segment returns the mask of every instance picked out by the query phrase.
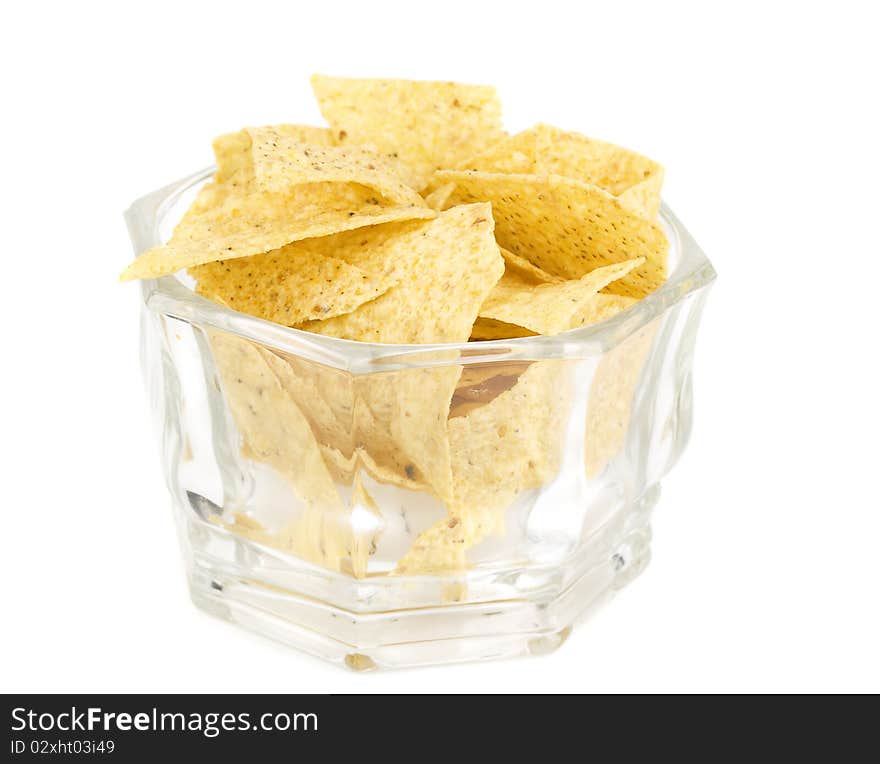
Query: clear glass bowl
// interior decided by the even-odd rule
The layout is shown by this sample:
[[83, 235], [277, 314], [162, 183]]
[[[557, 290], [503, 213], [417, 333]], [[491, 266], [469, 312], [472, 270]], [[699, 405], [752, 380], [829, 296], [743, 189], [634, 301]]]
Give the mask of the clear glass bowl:
[[[333, 662], [364, 670], [544, 653], [562, 644], [576, 620], [639, 574], [650, 559], [650, 513], [658, 498], [660, 482], [686, 445], [692, 419], [691, 368], [698, 322], [715, 270], [667, 207], [660, 214], [670, 241], [670, 277], [661, 289], [608, 321], [555, 336], [426, 346], [357, 343], [286, 328], [222, 307], [195, 294], [184, 275], [142, 282], [142, 363], [161, 442], [162, 457], [195, 604], [209, 612]], [[213, 167], [136, 201], [125, 214], [136, 253], [165, 241]]]

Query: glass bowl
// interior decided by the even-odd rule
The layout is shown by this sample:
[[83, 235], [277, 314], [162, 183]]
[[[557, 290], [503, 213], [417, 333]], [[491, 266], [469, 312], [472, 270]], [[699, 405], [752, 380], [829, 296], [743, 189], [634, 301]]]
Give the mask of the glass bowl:
[[[355, 671], [546, 653], [561, 645], [578, 619], [642, 572], [650, 557], [650, 517], [663, 478], [685, 448], [692, 421], [692, 361], [699, 317], [716, 272], [667, 206], [660, 215], [670, 242], [670, 276], [662, 288], [607, 321], [558, 335], [439, 345], [383, 345], [348, 341], [287, 328], [224, 307], [194, 294], [185, 275], [142, 281], [142, 361], [194, 603], [206, 611]], [[212, 167], [137, 200], [125, 215], [137, 253], [165, 241], [200, 187], [214, 173]]]

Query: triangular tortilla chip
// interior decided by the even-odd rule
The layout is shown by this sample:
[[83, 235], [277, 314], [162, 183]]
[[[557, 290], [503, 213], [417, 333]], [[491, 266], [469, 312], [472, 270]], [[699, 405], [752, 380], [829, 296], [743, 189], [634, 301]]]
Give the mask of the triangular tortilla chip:
[[331, 473], [344, 483], [350, 483], [361, 466], [377, 480], [413, 490], [428, 490], [447, 502], [451, 493], [446, 421], [452, 395], [460, 374], [459, 365], [406, 369], [375, 374], [354, 375], [293, 356], [283, 355], [264, 350], [263, 354], [285, 391], [298, 405], [309, 423]]
[[[213, 141], [213, 148], [218, 169], [214, 177], [216, 183], [247, 184], [253, 180], [252, 141], [248, 129], [219, 136]], [[278, 134], [300, 142], [325, 146], [333, 145], [333, 133], [329, 128], [301, 125], [280, 124], [269, 128]]]
[[442, 211], [446, 209], [448, 200], [455, 188], [455, 183], [446, 183], [434, 189], [425, 195], [424, 199], [427, 206], [436, 211]]
[[567, 368], [564, 361], [540, 361], [530, 365], [513, 386], [486, 404], [463, 416], [449, 419], [449, 432], [454, 498], [449, 517], [429, 528], [418, 536], [409, 551], [397, 564], [396, 572], [407, 575], [464, 571], [466, 567], [466, 552], [500, 527], [504, 511], [522, 491], [547, 483], [558, 472], [564, 441], [564, 422], [570, 401]]
[[340, 498], [308, 422], [299, 408], [284, 391], [266, 361], [258, 344], [233, 335], [212, 331], [209, 340], [225, 399], [242, 437], [242, 448], [249, 458], [270, 466], [289, 482], [294, 492], [304, 504], [285, 525], [275, 532], [263, 530], [259, 524], [235, 524], [230, 529], [255, 540], [336, 571], [343, 570], [348, 564], [347, 559], [355, 552], [349, 515], [351, 510]]
[[203, 188], [194, 204], [181, 221], [168, 244], [147, 250], [135, 259], [122, 274], [122, 280], [154, 278], [205, 263], [250, 256], [275, 250], [287, 244], [304, 239], [391, 221], [432, 218], [437, 214], [423, 206], [382, 206], [372, 190], [355, 184], [314, 183], [294, 187], [286, 194], [250, 193], [236, 186], [211, 184]]
[[353, 457], [355, 434], [355, 394], [354, 389], [355, 377], [350, 373], [296, 356], [274, 352], [261, 347], [261, 353], [284, 390], [303, 412], [318, 443], [324, 450], [325, 462], [336, 451], [341, 458], [333, 458], [328, 466], [333, 473], [338, 473], [341, 465]]
[[540, 124], [501, 140], [480, 154], [462, 163], [456, 169], [510, 174], [556, 174], [597, 186], [618, 197], [622, 204], [651, 219], [656, 219], [660, 205], [660, 192], [664, 174], [662, 166], [648, 158], [622, 147], [544, 124]]
[[287, 326], [291, 326], [313, 319], [328, 318], [349, 312], [383, 293], [396, 282], [388, 278], [380, 280], [345, 262], [302, 249], [294, 245], [288, 245], [277, 250], [259, 255], [205, 264], [190, 268], [189, 272], [197, 282], [196, 292], [239, 311]]
[[[503, 261], [494, 238], [491, 209], [488, 203], [458, 206], [440, 214], [435, 220], [390, 237], [378, 246], [364, 248], [374, 259], [398, 262], [399, 283], [378, 298], [345, 315], [323, 321], [310, 321], [299, 327], [306, 330], [353, 340], [388, 343], [437, 343], [466, 341], [481, 304], [503, 272]], [[354, 260], [354, 264], [371, 273], [369, 266]], [[328, 254], [335, 256], [335, 250], [329, 249]]]
[[358, 457], [377, 480], [416, 490], [428, 490], [445, 503], [450, 503], [452, 494], [447, 422], [451, 400], [462, 369], [457, 365], [451, 365], [400, 370], [358, 377], [355, 382], [359, 413], [356, 436], [359, 447]]
[[614, 264], [638, 257], [645, 257], [645, 263], [608, 288], [612, 293], [642, 297], [659, 287], [665, 279], [668, 243], [661, 227], [625, 207], [613, 196], [600, 188], [559, 176], [511, 175], [478, 172], [442, 171], [436, 174], [437, 180], [457, 183], [452, 199], [458, 203], [491, 202], [499, 244], [551, 274], [566, 278], [579, 278], [597, 267]]
[[294, 186], [306, 183], [326, 182], [357, 183], [373, 189], [391, 203], [420, 206], [425, 206], [425, 202], [417, 192], [405, 184], [398, 173], [399, 163], [393, 164], [369, 148], [358, 146], [324, 146], [302, 142], [291, 136], [286, 136], [273, 128], [247, 128], [252, 141], [252, 154], [256, 187], [263, 192], [286, 193]]
[[412, 265], [409, 258], [399, 256], [397, 241], [405, 240], [405, 236], [417, 236], [424, 228], [425, 224], [423, 220], [407, 220], [365, 227], [299, 242], [298, 246], [320, 254], [342, 260], [361, 269], [377, 278], [391, 278], [399, 280], [405, 275], [411, 278]]
[[660, 206], [660, 193], [664, 172], [662, 166], [650, 159], [620, 146], [584, 136], [578, 133], [541, 124], [533, 128], [537, 141], [535, 174], [557, 174], [598, 186], [619, 198], [621, 203], [651, 219], [656, 219]]
[[478, 317], [474, 323], [470, 337], [470, 341], [488, 341], [506, 339], [512, 339], [530, 336], [536, 336], [537, 333], [516, 325], [487, 318]]
[[421, 177], [420, 191], [434, 170], [446, 167], [457, 167], [461, 161], [484, 150], [504, 135], [501, 126], [501, 105], [494, 87], [467, 85], [449, 82], [435, 82], [383, 79], [353, 79], [313, 75], [312, 84], [321, 112], [333, 129], [339, 144], [374, 144], [383, 153], [397, 152], [402, 160]]
[[363, 528], [352, 516], [352, 549], [350, 557], [352, 565], [352, 575], [356, 578], [366, 578], [369, 558], [375, 551], [377, 542], [383, 530], [384, 522], [380, 509], [376, 502], [366, 489], [359, 473], [354, 477], [351, 501], [352, 513], [361, 512], [366, 512], [372, 521], [369, 527]]
[[642, 263], [644, 259], [638, 258], [629, 261], [595, 269], [579, 279], [553, 283], [536, 283], [512, 272], [506, 272], [487, 298], [480, 309], [480, 316], [524, 327], [539, 334], [553, 335], [573, 328], [573, 321], [599, 290], [620, 279]]
[[477, 155], [469, 158], [454, 169], [497, 173], [532, 174], [536, 172], [537, 145], [537, 137], [534, 130], [526, 130], [512, 136], [507, 136]]
[[629, 429], [634, 394], [659, 326], [657, 319], [627, 338], [603, 356], [596, 369], [590, 388], [585, 427], [585, 471], [587, 478], [593, 478], [600, 474], [605, 468], [623, 449]]
[[637, 302], [636, 298], [600, 293], [594, 295], [575, 315], [572, 320], [571, 328], [578, 328], [598, 323], [607, 319], [628, 308]]
[[536, 266], [525, 258], [501, 247], [501, 254], [505, 261], [506, 271], [512, 271], [533, 280], [536, 283], [559, 283], [564, 281], [563, 278], [550, 274]]

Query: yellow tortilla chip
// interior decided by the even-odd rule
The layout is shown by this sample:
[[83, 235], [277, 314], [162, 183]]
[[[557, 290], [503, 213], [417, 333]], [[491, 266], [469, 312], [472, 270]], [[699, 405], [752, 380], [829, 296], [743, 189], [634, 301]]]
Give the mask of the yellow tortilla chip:
[[354, 376], [350, 373], [314, 362], [301, 357], [274, 352], [261, 347], [261, 353], [287, 395], [294, 401], [308, 421], [313, 434], [323, 453], [331, 473], [346, 482], [350, 480], [351, 465], [355, 436], [355, 407]]
[[439, 212], [446, 209], [448, 200], [455, 188], [455, 183], [448, 183], [440, 186], [433, 190], [424, 197], [425, 202], [428, 207]]
[[455, 505], [460, 512], [471, 508], [506, 507], [518, 492], [544, 484], [558, 471], [564, 438], [562, 423], [569, 403], [568, 367], [564, 361], [549, 360], [532, 363], [521, 373], [513, 387], [503, 392], [489, 403], [463, 417], [449, 420], [449, 434], [452, 459]]
[[350, 509], [341, 500], [307, 421], [301, 411], [287, 395], [267, 364], [258, 344], [233, 335], [212, 331], [209, 340], [225, 398], [242, 438], [242, 447], [250, 459], [269, 465], [287, 480], [304, 505], [279, 531], [249, 537], [333, 570], [341, 571], [352, 550], [351, 526], [348, 516]]
[[298, 407], [289, 399], [263, 358], [258, 344], [232, 335], [211, 331], [209, 340], [228, 405], [244, 441], [248, 444], [251, 453], [275, 468], [290, 481], [299, 497], [305, 502], [325, 506], [334, 506], [340, 499], [325, 468], [308, 424]]
[[609, 291], [627, 296], [642, 297], [659, 287], [665, 279], [668, 243], [661, 227], [625, 207], [613, 196], [600, 188], [559, 176], [511, 175], [475, 172], [441, 171], [436, 174], [438, 181], [448, 180], [457, 184], [452, 198], [455, 203], [491, 202], [496, 224], [496, 236], [500, 245], [525, 258], [543, 270], [566, 279], [578, 278], [599, 267], [641, 257], [646, 258], [643, 264], [609, 287]]
[[[253, 180], [252, 139], [247, 129], [219, 136], [212, 144], [218, 169], [213, 180], [218, 183], [247, 184]], [[300, 142], [325, 146], [333, 145], [333, 132], [328, 128], [300, 125], [281, 124], [268, 128], [278, 134]]]
[[661, 165], [637, 153], [616, 145], [546, 125], [539, 125], [532, 129], [536, 137], [536, 166], [534, 172], [538, 174], [557, 174], [597, 186], [618, 197], [624, 205], [651, 219], [657, 218], [660, 205], [660, 192], [664, 173]]
[[536, 283], [562, 283], [564, 279], [550, 274], [536, 266], [525, 258], [501, 247], [501, 254], [505, 261], [506, 271], [510, 270], [532, 280]]
[[385, 524], [381, 512], [376, 502], [363, 485], [362, 477], [358, 473], [354, 479], [351, 502], [352, 512], [366, 512], [372, 519], [371, 527], [362, 529], [352, 518], [352, 538], [353, 542], [350, 557], [353, 577], [360, 579], [366, 577], [370, 557], [375, 551], [377, 542]]
[[474, 341], [488, 341], [506, 339], [513, 339], [517, 338], [537, 335], [537, 333], [516, 325], [488, 318], [478, 317], [474, 323], [469, 340]]
[[251, 145], [250, 136], [243, 130], [236, 132], [222, 135], [214, 139], [213, 146], [217, 168], [213, 179], [217, 183], [223, 183], [246, 184], [252, 178], [250, 149]]
[[[437, 343], [466, 341], [481, 304], [503, 272], [503, 261], [494, 238], [491, 208], [487, 203], [455, 207], [442, 213], [433, 221], [391, 236], [377, 247], [370, 247], [371, 257], [384, 262], [395, 260], [401, 280], [383, 295], [350, 313], [326, 320], [305, 322], [300, 328], [337, 337], [372, 342], [395, 343]], [[371, 273], [369, 266], [354, 260], [356, 264]]]
[[358, 458], [377, 480], [416, 490], [428, 490], [444, 502], [451, 502], [451, 473], [447, 426], [450, 404], [461, 370], [459, 365], [407, 369], [358, 377], [355, 382], [358, 410], [357, 432]]
[[411, 277], [412, 265], [408, 257], [401, 257], [398, 252], [399, 242], [418, 235], [424, 228], [424, 220], [406, 220], [365, 227], [302, 241], [298, 245], [311, 251], [341, 260], [357, 267], [379, 279], [391, 278], [400, 281], [404, 276]]
[[600, 293], [594, 295], [573, 317], [570, 328], [577, 328], [598, 323], [607, 319], [628, 308], [637, 302], [636, 298]]
[[665, 172], [661, 166], [658, 171], [644, 180], [628, 188], [618, 196], [621, 203], [645, 216], [649, 219], [654, 220], [658, 218], [662, 202], [661, 191]]
[[422, 180], [416, 190], [421, 190], [433, 172], [440, 168], [457, 167], [462, 160], [479, 153], [497, 141], [503, 134], [501, 127], [501, 105], [494, 87], [435, 82], [382, 79], [353, 79], [313, 75], [312, 84], [321, 112], [333, 129], [339, 144], [374, 144], [383, 153], [397, 152], [401, 160], [413, 169]]
[[121, 275], [123, 281], [158, 277], [206, 263], [265, 253], [299, 240], [391, 221], [432, 218], [437, 214], [424, 206], [382, 206], [372, 190], [355, 184], [315, 183], [293, 187], [288, 194], [244, 193], [239, 187], [210, 184], [203, 188], [194, 204], [181, 221], [168, 244], [147, 250], [135, 259]]
[[[637, 302], [636, 298], [608, 294], [604, 294], [600, 292], [592, 296], [572, 317], [569, 329], [574, 329], [598, 323], [607, 319], [628, 308]], [[488, 318], [478, 317], [473, 326], [470, 341], [487, 341], [505, 339], [512, 339], [529, 336], [536, 336], [538, 333], [517, 325]]]
[[449, 431], [454, 497], [449, 517], [429, 528], [417, 537], [409, 551], [398, 563], [395, 572], [406, 575], [460, 571], [466, 569], [466, 551], [502, 526], [504, 511], [520, 492], [545, 484], [557, 473], [560, 465], [565, 433], [563, 424], [570, 402], [568, 371], [564, 361], [541, 361], [533, 363], [523, 372], [514, 385], [487, 404], [463, 416], [449, 419]]
[[357, 376], [296, 357], [262, 350], [264, 357], [285, 391], [296, 403], [306, 418], [332, 475], [342, 482], [351, 484], [361, 466], [378, 481], [420, 491], [428, 490], [447, 502], [450, 497], [450, 471], [446, 423], [451, 398], [460, 374], [459, 365], [400, 370]]
[[585, 473], [589, 479], [600, 474], [608, 464], [623, 448], [629, 428], [634, 393], [659, 326], [659, 318], [626, 339], [603, 356], [594, 375], [589, 394], [585, 430]]
[[479, 154], [469, 158], [455, 169], [496, 173], [532, 174], [536, 172], [537, 148], [537, 137], [534, 130], [527, 130], [512, 136], [508, 136], [495, 143]]
[[651, 219], [656, 219], [660, 205], [660, 194], [664, 172], [661, 165], [637, 153], [616, 145], [543, 124], [542, 123], [498, 142], [482, 153], [463, 162], [455, 169], [510, 174], [556, 174], [597, 186], [618, 197], [623, 205]]
[[616, 264], [597, 268], [579, 279], [564, 281], [560, 283], [537, 283], [508, 271], [488, 296], [480, 309], [480, 316], [520, 326], [544, 335], [553, 335], [572, 328], [574, 318], [601, 289], [622, 278], [643, 262], [642, 257]]
[[247, 128], [251, 138], [254, 173], [257, 188], [265, 192], [286, 193], [294, 186], [306, 183], [324, 182], [357, 183], [373, 189], [390, 202], [424, 207], [425, 202], [417, 192], [405, 184], [397, 173], [398, 168], [388, 162], [375, 151], [361, 146], [325, 146], [303, 143], [272, 128]]
[[292, 326], [312, 319], [327, 318], [346, 313], [387, 291], [395, 282], [390, 279], [380, 280], [343, 261], [317, 254], [293, 245], [288, 245], [277, 250], [259, 255], [204, 264], [190, 268], [189, 272], [197, 282], [196, 292], [216, 300], [236, 310], [287, 326]]

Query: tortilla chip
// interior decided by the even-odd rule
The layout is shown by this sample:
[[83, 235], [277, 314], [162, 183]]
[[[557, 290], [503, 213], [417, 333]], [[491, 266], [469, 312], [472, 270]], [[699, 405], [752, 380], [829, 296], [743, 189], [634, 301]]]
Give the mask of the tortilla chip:
[[209, 184], [203, 188], [194, 204], [177, 227], [168, 244], [147, 250], [135, 259], [121, 275], [123, 281], [158, 277], [206, 263], [266, 253], [296, 241], [390, 221], [432, 218], [437, 214], [424, 206], [382, 206], [371, 189], [354, 184], [316, 183], [293, 187], [289, 194], [246, 193], [238, 187]]
[[424, 197], [425, 202], [428, 207], [439, 212], [446, 209], [448, 200], [455, 188], [455, 183], [446, 183], [433, 190]]
[[505, 261], [506, 272], [511, 270], [515, 273], [532, 280], [536, 283], [562, 283], [564, 279], [550, 274], [536, 266], [528, 260], [502, 247], [501, 254]]
[[508, 136], [490, 146], [483, 152], [460, 163], [456, 169], [496, 173], [532, 174], [536, 172], [537, 148], [537, 137], [534, 130], [527, 130], [512, 136]]
[[570, 280], [559, 283], [537, 283], [511, 272], [506, 272], [487, 298], [480, 309], [480, 316], [520, 326], [543, 335], [553, 335], [572, 328], [575, 317], [598, 292], [642, 264], [643, 260], [639, 258], [612, 265], [598, 268], [577, 280]]
[[577, 328], [598, 323], [607, 319], [628, 308], [636, 302], [636, 298], [600, 293], [594, 295], [574, 316], [571, 323], [571, 328]]
[[238, 310], [288, 327], [313, 319], [327, 318], [350, 312], [362, 304], [382, 294], [396, 282], [390, 279], [378, 280], [358, 268], [340, 260], [316, 254], [291, 244], [274, 251], [254, 256], [204, 264], [188, 269], [197, 282], [196, 292]]
[[292, 187], [306, 183], [326, 182], [355, 183], [372, 188], [389, 202], [407, 205], [424, 206], [425, 202], [419, 194], [403, 182], [398, 174], [398, 165], [393, 165], [371, 149], [360, 146], [324, 146], [300, 142], [295, 138], [283, 135], [273, 128], [250, 128], [246, 131], [251, 136], [253, 162], [256, 187], [263, 192], [288, 193]]
[[392, 279], [399, 281], [404, 277], [409, 277], [412, 269], [410, 258], [398, 256], [399, 242], [409, 237], [416, 237], [424, 230], [425, 224], [423, 220], [407, 220], [366, 227], [303, 241], [297, 245], [314, 252], [338, 259], [357, 267], [379, 280]]
[[479, 155], [462, 163], [456, 169], [509, 174], [556, 174], [597, 186], [618, 197], [623, 205], [650, 219], [656, 219], [660, 204], [660, 193], [664, 173], [661, 165], [637, 153], [616, 145], [543, 124], [542, 123], [498, 142]]
[[266, 362], [260, 344], [212, 330], [208, 336], [225, 399], [242, 438], [242, 449], [251, 459], [269, 465], [285, 478], [304, 505], [278, 532], [249, 537], [333, 570], [343, 571], [343, 561], [350, 556], [352, 547], [351, 528], [348, 516], [350, 510], [340, 498], [306, 418], [282, 388]]
[[370, 556], [375, 552], [377, 543], [383, 529], [384, 523], [380, 509], [363, 484], [362, 477], [358, 473], [354, 479], [351, 502], [352, 514], [359, 512], [366, 512], [373, 522], [368, 527], [364, 528], [352, 518], [352, 538], [353, 542], [350, 557], [352, 568], [351, 574], [356, 578], [366, 578]]
[[332, 475], [345, 484], [351, 484], [361, 467], [378, 481], [417, 491], [428, 491], [449, 502], [451, 481], [446, 421], [461, 366], [455, 365], [402, 370], [357, 376], [300, 358], [263, 350], [264, 357], [285, 391], [295, 401], [306, 418]]
[[[371, 262], [396, 262], [400, 281], [384, 294], [350, 313], [326, 320], [305, 322], [300, 328], [318, 333], [355, 340], [388, 343], [434, 343], [467, 341], [481, 304], [503, 272], [503, 261], [494, 238], [491, 208], [486, 204], [458, 206], [440, 214], [435, 220], [391, 236], [377, 245], [373, 242], [362, 250], [370, 253]], [[348, 253], [341, 257], [372, 273], [370, 266]], [[335, 257], [337, 250], [329, 249]]]
[[[240, 131], [219, 136], [212, 144], [218, 169], [214, 177], [214, 182], [246, 185], [253, 180], [252, 139], [246, 128]], [[283, 124], [266, 128], [286, 137], [300, 142], [325, 146], [333, 145], [333, 132], [328, 128], [300, 125], [291, 125]]]
[[263, 358], [257, 343], [216, 331], [210, 331], [209, 340], [227, 403], [244, 441], [248, 444], [251, 454], [275, 468], [290, 482], [303, 502], [333, 507], [339, 501], [339, 497], [323, 463], [307, 421], [299, 409], [287, 396]]
[[488, 404], [462, 417], [449, 420], [449, 431], [456, 508], [461, 511], [477, 508], [507, 506], [519, 492], [544, 484], [558, 471], [564, 438], [562, 423], [569, 403], [568, 368], [564, 361], [549, 360], [531, 363], [520, 375], [513, 387], [503, 392]]
[[661, 166], [657, 172], [644, 180], [635, 184], [621, 193], [618, 197], [623, 205], [630, 208], [652, 220], [657, 220], [662, 203], [661, 192], [664, 176], [664, 171]]
[[382, 79], [352, 79], [313, 75], [312, 84], [321, 112], [333, 129], [339, 144], [374, 144], [383, 153], [397, 153], [402, 161], [413, 169], [421, 180], [416, 190], [421, 190], [436, 169], [458, 166], [462, 160], [481, 152], [502, 137], [500, 102], [494, 87], [467, 85], [449, 82], [434, 82]]
[[532, 129], [536, 138], [536, 166], [534, 172], [538, 174], [556, 174], [597, 186], [618, 197], [622, 204], [651, 219], [656, 219], [660, 205], [660, 191], [664, 175], [662, 166], [646, 157], [619, 146], [587, 137], [581, 134], [541, 124]]
[[417, 537], [408, 553], [397, 563], [396, 572], [405, 575], [461, 571], [466, 568], [466, 552], [502, 526], [504, 511], [522, 491], [537, 487], [549, 481], [559, 470], [565, 435], [564, 421], [570, 402], [567, 368], [564, 361], [539, 361], [531, 364], [514, 385], [487, 404], [463, 416], [449, 419], [449, 431], [454, 497], [449, 517], [429, 528]]
[[461, 370], [459, 365], [407, 369], [358, 377], [354, 383], [360, 411], [357, 426], [358, 458], [376, 479], [414, 490], [428, 490], [446, 504], [451, 501], [451, 473], [447, 426], [450, 404]]
[[578, 278], [599, 267], [644, 256], [645, 262], [608, 288], [610, 292], [642, 298], [665, 281], [668, 243], [661, 227], [626, 208], [613, 196], [600, 188], [559, 176], [509, 175], [476, 172], [442, 171], [436, 174], [439, 181], [446, 180], [457, 183], [451, 199], [457, 203], [484, 201], [491, 202], [499, 244], [551, 274], [568, 279]]
[[629, 428], [634, 393], [659, 326], [658, 319], [627, 338], [603, 356], [597, 367], [590, 389], [585, 428], [585, 473], [589, 479], [600, 474], [608, 464], [623, 448]]
[[512, 339], [537, 335], [537, 333], [516, 325], [488, 318], [478, 317], [474, 323], [469, 340], [472, 341], [487, 341], [507, 339]]
[[299, 357], [261, 348], [261, 353], [287, 395], [294, 401], [308, 421], [312, 432], [324, 455], [326, 463], [332, 474], [345, 482], [351, 482], [351, 461], [355, 446], [355, 407], [354, 376], [347, 372]]

